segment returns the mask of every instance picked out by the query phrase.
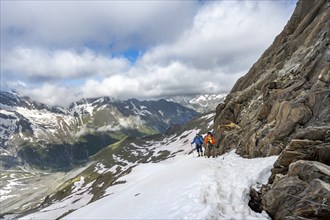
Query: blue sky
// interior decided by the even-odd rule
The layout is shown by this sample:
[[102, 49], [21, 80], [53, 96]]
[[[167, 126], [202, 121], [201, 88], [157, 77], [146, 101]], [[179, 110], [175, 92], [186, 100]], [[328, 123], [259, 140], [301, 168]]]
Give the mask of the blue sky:
[[282, 30], [292, 14], [296, 0], [278, 1], [159, 1], [50, 1], [7, 1], [1, 0], [1, 90], [15, 90], [34, 99], [51, 105], [66, 104], [84, 97], [110, 96], [121, 99], [133, 98], [144, 99], [152, 99], [174, 95], [219, 93], [228, 92], [239, 77], [243, 76]]

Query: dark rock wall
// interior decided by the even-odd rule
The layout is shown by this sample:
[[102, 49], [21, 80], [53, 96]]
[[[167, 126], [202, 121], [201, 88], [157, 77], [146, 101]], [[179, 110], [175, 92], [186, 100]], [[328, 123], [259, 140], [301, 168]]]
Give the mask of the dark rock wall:
[[[275, 219], [302, 217], [319, 219], [326, 218], [330, 219], [330, 184], [329, 180], [330, 152], [330, 30], [330, 0], [299, 0], [294, 13], [282, 32], [277, 36], [272, 44], [252, 67], [247, 74], [238, 80], [223, 104], [219, 104], [216, 110], [214, 130], [219, 154], [235, 148], [240, 155], [249, 157], [280, 155], [274, 166], [268, 186], [260, 192], [262, 209], [266, 210]], [[320, 166], [326, 171], [319, 176], [306, 177], [310, 171]], [[305, 161], [303, 166], [299, 161]], [[228, 126], [231, 122], [234, 126]]]
[[[302, 132], [301, 129], [316, 127], [318, 129], [329, 130], [330, 114], [329, 102], [330, 86], [330, 75], [329, 24], [329, 1], [325, 0], [317, 1], [310, 1], [306, 0], [297, 2], [297, 7], [292, 17], [281, 34], [277, 36], [273, 44], [266, 50], [262, 56], [253, 66], [246, 75], [239, 79], [226, 99], [224, 104], [220, 104], [217, 108], [217, 113], [215, 119], [215, 130], [221, 154], [229, 149], [238, 147], [240, 154], [253, 157], [279, 154], [295, 135]], [[237, 124], [242, 129], [230, 130], [223, 126], [231, 122]], [[239, 138], [232, 138], [226, 137], [238, 134]], [[305, 7], [309, 9], [307, 14]]]

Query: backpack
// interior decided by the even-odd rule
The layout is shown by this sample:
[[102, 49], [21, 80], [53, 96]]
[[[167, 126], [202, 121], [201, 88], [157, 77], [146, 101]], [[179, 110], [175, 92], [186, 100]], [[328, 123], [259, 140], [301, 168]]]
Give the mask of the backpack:
[[214, 143], [214, 139], [212, 135], [208, 135], [207, 138], [207, 142], [213, 145]]
[[202, 136], [201, 137], [200, 133], [198, 137], [200, 141], [202, 144], [204, 141], [202, 140], [204, 140]]

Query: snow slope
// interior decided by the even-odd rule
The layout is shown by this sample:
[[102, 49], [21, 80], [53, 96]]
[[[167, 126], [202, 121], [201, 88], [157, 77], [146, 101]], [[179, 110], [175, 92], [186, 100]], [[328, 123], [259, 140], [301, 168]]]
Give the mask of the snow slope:
[[[75, 182], [75, 191], [66, 198], [56, 202], [48, 207], [26, 216], [21, 219], [59, 219], [61, 215], [65, 219], [270, 219], [266, 213], [256, 213], [249, 208], [248, 204], [250, 187], [256, 188], [267, 181], [277, 156], [265, 158], [246, 159], [239, 156], [233, 151], [216, 158], [206, 158], [196, 157], [196, 152], [191, 154], [192, 147], [190, 143], [199, 129], [186, 130], [182, 134], [165, 137], [159, 141], [150, 141], [142, 145], [130, 144], [136, 149], [132, 153], [153, 151], [154, 156], [165, 150], [170, 151], [173, 156], [166, 160], [157, 163], [149, 162], [142, 164], [127, 162], [125, 170], [131, 167], [132, 172], [116, 180], [117, 184], [107, 188], [104, 197], [92, 203], [87, 204], [92, 194], [90, 186], [84, 183], [84, 179], [78, 176], [79, 181]], [[115, 166], [105, 167], [100, 161], [95, 168], [95, 172], [107, 172], [113, 170]], [[116, 156], [115, 160], [122, 161], [120, 157]], [[78, 209], [67, 215], [68, 211]]]
[[[63, 218], [65, 219], [270, 219], [266, 213], [257, 213], [253, 211], [248, 207], [249, 194], [249, 188], [253, 187], [257, 188], [258, 183], [265, 183], [270, 175], [270, 170], [277, 157], [275, 156], [267, 158], [245, 159], [240, 157], [233, 151], [217, 158], [199, 158], [195, 157], [191, 154], [187, 155], [182, 155], [172, 158], [160, 163], [151, 163], [139, 165], [128, 175], [118, 180], [126, 181], [126, 183], [113, 186], [108, 189], [105, 197], [97, 201], [79, 209]], [[30, 219], [42, 218], [41, 213], [36, 213], [27, 217]]]

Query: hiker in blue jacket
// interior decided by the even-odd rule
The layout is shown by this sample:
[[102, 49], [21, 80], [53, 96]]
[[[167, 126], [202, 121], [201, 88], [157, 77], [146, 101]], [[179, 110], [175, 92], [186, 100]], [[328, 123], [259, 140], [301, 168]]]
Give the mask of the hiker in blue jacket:
[[196, 149], [198, 153], [198, 157], [203, 156], [203, 147], [202, 149], [203, 142], [203, 138], [198, 132], [191, 143], [192, 144], [196, 143], [194, 144], [196, 144]]

